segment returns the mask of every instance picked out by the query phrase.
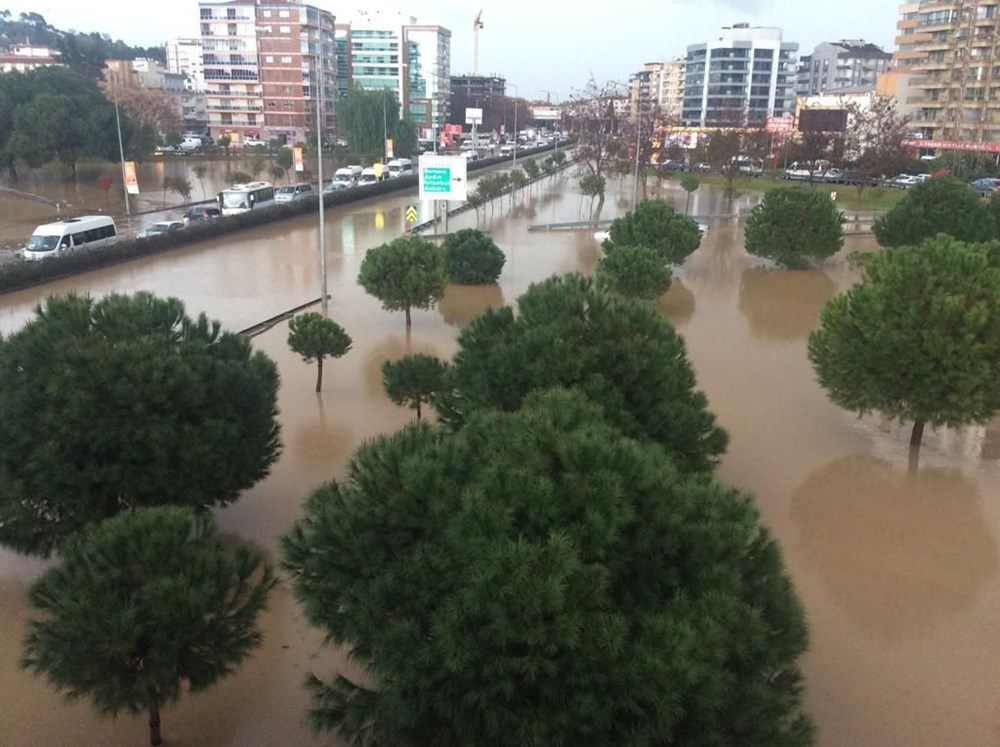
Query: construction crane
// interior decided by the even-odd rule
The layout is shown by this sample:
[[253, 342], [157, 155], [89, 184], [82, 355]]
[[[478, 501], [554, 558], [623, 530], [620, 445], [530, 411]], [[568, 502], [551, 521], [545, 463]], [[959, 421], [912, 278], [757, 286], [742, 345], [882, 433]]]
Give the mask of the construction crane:
[[482, 15], [482, 10], [480, 10], [475, 18], [473, 26], [474, 38], [474, 52], [473, 75], [478, 75], [479, 69], [479, 32], [484, 26], [481, 19]]
[[551, 104], [551, 95], [558, 92], [552, 91], [550, 91], [542, 89], [541, 93], [542, 92], [543, 92], [547, 94], [547, 104]]

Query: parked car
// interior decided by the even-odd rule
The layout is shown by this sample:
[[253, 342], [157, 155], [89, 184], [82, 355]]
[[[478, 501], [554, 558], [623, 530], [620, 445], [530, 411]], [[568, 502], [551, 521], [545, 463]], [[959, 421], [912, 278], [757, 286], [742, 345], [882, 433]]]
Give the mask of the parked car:
[[979, 178], [970, 183], [970, 186], [982, 194], [988, 196], [1000, 192], [1000, 179], [994, 178]]
[[680, 160], [668, 160], [663, 163], [664, 168], [669, 171], [683, 171], [686, 169], [686, 165], [684, 161]]
[[136, 236], [139, 238], [149, 238], [174, 232], [181, 230], [185, 227], [185, 222], [178, 220], [173, 221], [159, 221], [152, 224]]
[[251, 148], [262, 147], [268, 147], [268, 142], [258, 138], [252, 137], [246, 137], [242, 143], [243, 147]]
[[322, 192], [325, 194], [329, 194], [350, 189], [353, 185], [353, 183], [347, 183], [340, 181], [332, 181], [324, 185]]
[[700, 162], [695, 165], [693, 170], [700, 173], [708, 173], [712, 171], [712, 165], [706, 162]]
[[212, 220], [221, 217], [221, 211], [218, 207], [202, 206], [196, 206], [188, 209], [183, 216], [183, 222], [188, 223], [193, 221], [208, 220]]
[[187, 151], [191, 151], [199, 149], [203, 147], [203, 140], [199, 137], [185, 137], [179, 145], [179, 149]]
[[823, 173], [821, 178], [824, 182], [840, 184], [841, 183], [847, 183], [844, 181], [846, 172], [838, 168], [830, 168]]
[[907, 174], [900, 174], [886, 181], [886, 186], [898, 189], [906, 189], [921, 183], [922, 180], [916, 176]]

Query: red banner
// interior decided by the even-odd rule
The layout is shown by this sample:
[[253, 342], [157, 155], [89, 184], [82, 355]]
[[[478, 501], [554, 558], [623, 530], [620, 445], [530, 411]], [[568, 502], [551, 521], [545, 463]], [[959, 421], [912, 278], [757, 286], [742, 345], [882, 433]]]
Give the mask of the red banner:
[[915, 148], [929, 148], [947, 150], [972, 151], [996, 153], [1000, 153], [1000, 143], [969, 142], [940, 140], [920, 139], [902, 139], [902, 145]]

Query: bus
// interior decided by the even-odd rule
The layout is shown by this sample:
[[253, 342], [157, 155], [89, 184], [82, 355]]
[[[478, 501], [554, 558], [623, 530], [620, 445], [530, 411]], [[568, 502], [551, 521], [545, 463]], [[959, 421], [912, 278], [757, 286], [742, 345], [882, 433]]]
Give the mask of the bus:
[[105, 246], [117, 240], [117, 230], [113, 219], [105, 215], [87, 215], [38, 226], [22, 250], [21, 255], [26, 260], [40, 260], [79, 248]]
[[238, 214], [263, 206], [274, 203], [274, 188], [272, 183], [260, 181], [243, 184], [238, 184], [228, 189], [221, 191], [218, 195], [219, 206], [223, 216]]

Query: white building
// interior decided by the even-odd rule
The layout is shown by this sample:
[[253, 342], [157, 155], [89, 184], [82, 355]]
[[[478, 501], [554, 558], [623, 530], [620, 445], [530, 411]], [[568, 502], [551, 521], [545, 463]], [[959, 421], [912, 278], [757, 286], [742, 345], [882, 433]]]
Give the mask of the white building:
[[171, 40], [165, 43], [166, 61], [167, 72], [183, 75], [185, 80], [185, 88], [190, 91], [204, 92], [205, 88], [205, 82], [202, 52], [202, 40], [197, 38]]
[[0, 54], [0, 73], [15, 72], [25, 72], [46, 66], [63, 65], [58, 59], [60, 52], [45, 46], [26, 44], [12, 45], [8, 53]]
[[783, 41], [781, 28], [755, 27], [743, 23], [723, 28], [721, 36], [715, 41], [687, 46], [685, 91], [682, 118], [684, 124], [698, 126], [727, 126], [763, 121], [766, 117], [793, 113], [795, 106], [795, 72], [798, 44]]

